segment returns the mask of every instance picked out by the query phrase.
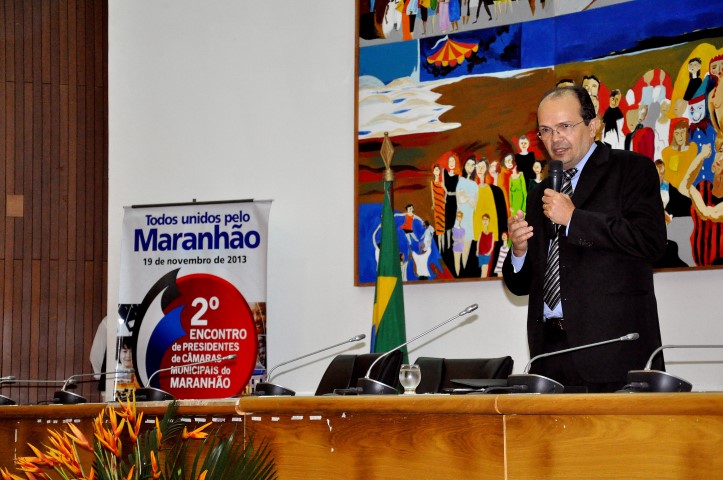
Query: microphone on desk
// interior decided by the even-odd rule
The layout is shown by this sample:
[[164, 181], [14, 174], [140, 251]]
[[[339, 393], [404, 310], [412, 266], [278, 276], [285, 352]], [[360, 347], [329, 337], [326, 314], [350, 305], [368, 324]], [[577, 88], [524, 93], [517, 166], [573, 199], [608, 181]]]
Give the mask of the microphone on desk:
[[[557, 192], [560, 192], [562, 186], [563, 168], [562, 161], [558, 160], [551, 160], [548, 166], [548, 176], [550, 179], [550, 188]], [[555, 235], [557, 226], [554, 221], [548, 218], [547, 227], [547, 232], [551, 238]]]
[[348, 343], [353, 343], [362, 340], [367, 337], [365, 334], [359, 334], [347, 340], [292, 359], [278, 364], [267, 372], [267, 382], [259, 382], [255, 387], [255, 395], [282, 396], [295, 396], [295, 391], [270, 382], [272, 376], [272, 372], [281, 366], [291, 363], [339, 346]]
[[173, 395], [159, 388], [151, 387], [151, 380], [158, 374], [171, 370], [175, 370], [198, 365], [213, 363], [220, 363], [233, 360], [237, 358], [237, 354], [231, 354], [222, 357], [218, 357], [206, 360], [173, 366], [159, 369], [155, 371], [149, 376], [146, 387], [139, 388], [135, 390], [135, 397], [136, 401], [166, 401], [176, 399]]
[[723, 345], [663, 345], [655, 350], [651, 355], [643, 370], [632, 370], [628, 372], [627, 378], [628, 384], [624, 386], [621, 391], [628, 392], [690, 392], [692, 389], [692, 384], [678, 377], [663, 371], [657, 370], [651, 370], [652, 363], [654, 359], [662, 350], [670, 348], [723, 348]]
[[391, 386], [374, 379], [370, 378], [373, 367], [384, 358], [414, 341], [424, 336], [450, 322], [456, 319], [466, 315], [474, 311], [478, 308], [478, 304], [472, 304], [457, 314], [398, 346], [384, 353], [375, 359], [370, 366], [365, 376], [357, 380], [357, 391], [362, 394], [369, 394], [373, 395], [386, 394], [397, 394], [397, 389]]
[[[63, 384], [61, 390], [56, 391], [52, 400], [52, 404], [79, 404], [88, 402], [86, 398], [76, 393], [67, 391], [70, 388], [74, 388], [76, 380], [86, 377], [96, 377], [100, 375], [105, 375], [113, 377], [126, 374], [127, 372], [115, 370], [111, 371], [76, 374], [72, 375], [62, 382]], [[56, 382], [54, 379], [49, 382]]]
[[623, 341], [633, 341], [639, 338], [639, 333], [630, 333], [621, 337], [608, 340], [541, 354], [534, 357], [528, 362], [522, 374], [515, 374], [508, 376], [508, 387], [513, 387], [514, 391], [521, 393], [562, 393], [565, 387], [560, 383], [550, 378], [541, 375], [528, 373], [533, 362], [542, 358], [575, 351]]
[[[14, 400], [6, 396], [2, 395], [0, 395], [0, 406], [14, 405], [18, 404]], [[0, 386], [4, 383], [9, 383], [15, 380], [15, 376], [6, 376], [4, 377], [0, 377]]]
[[[7, 376], [3, 377], [0, 377], [0, 386], [4, 384], [33, 384], [31, 385], [40, 384], [52, 384], [56, 385], [64, 383], [64, 380], [33, 379], [18, 379], [14, 376]], [[0, 405], [17, 405], [16, 401], [4, 395], [0, 395]]]

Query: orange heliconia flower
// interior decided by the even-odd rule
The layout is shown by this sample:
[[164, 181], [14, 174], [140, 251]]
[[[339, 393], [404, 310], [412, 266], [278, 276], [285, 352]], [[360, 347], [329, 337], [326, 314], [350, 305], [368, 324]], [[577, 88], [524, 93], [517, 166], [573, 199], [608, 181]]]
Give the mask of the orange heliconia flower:
[[155, 455], [153, 451], [150, 452], [151, 456], [152, 474], [152, 478], [155, 480], [159, 479], [161, 474]]
[[137, 445], [137, 439], [139, 435], [142, 424], [143, 418], [143, 411], [135, 420], [135, 422], [128, 421], [128, 432], [131, 439], [133, 445]]
[[190, 432], [189, 433], [185, 426], [182, 435], [183, 440], [187, 440], [189, 438], [198, 439], [202, 439], [208, 437], [208, 433], [201, 432], [206, 428], [212, 423], [210, 422]]
[[112, 432], [109, 431], [102, 427], [100, 427], [96, 424], [95, 432], [95, 436], [98, 441], [109, 451], [115, 455], [116, 457], [120, 457], [121, 454], [120, 449], [120, 439], [115, 437]]
[[206, 476], [208, 472], [208, 470], [205, 470], [199, 475], [198, 480], [205, 480]]
[[38, 461], [34, 462], [38, 464], [52, 467], [57, 463], [54, 459], [47, 457], [43, 452], [38, 449], [32, 444], [28, 443], [28, 446], [32, 449], [36, 456]]
[[4, 480], [27, 480], [10, 473], [9, 472], [6, 468], [4, 469], [0, 469], [0, 477]]
[[157, 443], [159, 447], [160, 447], [162, 443], [162, 433], [159, 422], [158, 418], [157, 416], [155, 420], [156, 428]]
[[77, 426], [72, 423], [68, 423], [68, 426], [73, 433], [73, 435], [66, 433], [69, 438], [75, 442], [75, 444], [88, 451], [93, 452], [93, 447], [89, 443], [87, 439], [83, 433], [79, 430]]
[[136, 419], [136, 412], [135, 391], [132, 391], [131, 395], [128, 398], [125, 404], [122, 399], [119, 399], [119, 404], [121, 405], [122, 411], [118, 412], [118, 415], [126, 419], [130, 423], [135, 423]]
[[135, 467], [135, 465], [132, 465], [127, 476], [125, 480], [130, 480], [132, 479]]

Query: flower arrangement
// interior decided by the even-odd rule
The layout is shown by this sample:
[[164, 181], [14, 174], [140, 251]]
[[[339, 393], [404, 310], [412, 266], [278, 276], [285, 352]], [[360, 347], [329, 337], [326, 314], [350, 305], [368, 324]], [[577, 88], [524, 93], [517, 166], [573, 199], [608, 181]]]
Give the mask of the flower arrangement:
[[[170, 402], [162, 420], [155, 419], [155, 427], [141, 433], [144, 412], [138, 414], [134, 394], [125, 403], [121, 401], [118, 409], [108, 405], [93, 421], [94, 439], [92, 445], [76, 424], [68, 423], [65, 431], [49, 430], [48, 445], [43, 445], [44, 450], [28, 444], [35, 456], [20, 457], [15, 460], [17, 468], [26, 478], [11, 473], [6, 469], [0, 469], [0, 477], [4, 480], [183, 480], [187, 479], [200, 480], [268, 480], [276, 478], [275, 466], [267, 443], [263, 442], [256, 450], [253, 440], [242, 446], [243, 441], [234, 441], [235, 434], [223, 437], [205, 432], [211, 422], [191, 431], [176, 416], [178, 406], [176, 401]], [[83, 465], [78, 449], [93, 452], [95, 460], [91, 465]], [[203, 441], [196, 453], [187, 452], [190, 440]]]

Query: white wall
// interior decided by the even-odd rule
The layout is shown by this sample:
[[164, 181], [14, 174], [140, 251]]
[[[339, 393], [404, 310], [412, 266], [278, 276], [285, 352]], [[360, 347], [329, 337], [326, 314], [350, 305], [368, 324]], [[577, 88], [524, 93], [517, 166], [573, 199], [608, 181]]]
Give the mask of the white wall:
[[[353, 286], [354, 222], [354, 1], [256, 2], [233, 0], [111, 0], [109, 14], [110, 120], [108, 317], [116, 316], [122, 206], [135, 204], [253, 198], [274, 199], [271, 211], [268, 277], [268, 344], [270, 366], [370, 330], [374, 288]], [[473, 302], [482, 307], [470, 321], [448, 325], [409, 347], [412, 360], [421, 355], [456, 357], [513, 355], [519, 373], [529, 359], [524, 326], [527, 299], [512, 297], [499, 281], [404, 286], [408, 339], [455, 314]], [[723, 343], [723, 325], [717, 295], [723, 284], [723, 270], [655, 274], [664, 343]], [[723, 389], [723, 350], [693, 351], [675, 350], [666, 357], [693, 362], [711, 358], [716, 362], [671, 364], [668, 369], [694, 383], [696, 389]], [[277, 370], [274, 381], [302, 393], [312, 393], [331, 358], [343, 350], [336, 349]], [[355, 353], [368, 352], [368, 343], [356, 345]]]

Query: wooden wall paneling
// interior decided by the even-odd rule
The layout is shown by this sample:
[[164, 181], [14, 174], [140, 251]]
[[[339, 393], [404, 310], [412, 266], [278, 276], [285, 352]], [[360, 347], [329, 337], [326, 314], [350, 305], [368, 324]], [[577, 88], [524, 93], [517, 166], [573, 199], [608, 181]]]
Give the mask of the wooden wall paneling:
[[[85, 343], [88, 337], [87, 333], [89, 326], [93, 321], [97, 311], [93, 308], [94, 304], [93, 292], [95, 284], [93, 260], [84, 262], [85, 267], [84, 290], [84, 308], [82, 317], [78, 316], [75, 325], [75, 329], [77, 333], [75, 340], [75, 349], [79, 356], [78, 363], [82, 366], [81, 371], [88, 372], [91, 370], [89, 360], [90, 343]], [[90, 397], [98, 389], [90, 388], [97, 385], [97, 381], [93, 381], [92, 377], [86, 377], [87, 382], [83, 384], [83, 396]], [[91, 343], [93, 338], [90, 338]]]
[[[58, 259], [58, 238], [61, 234], [59, 230], [58, 219], [60, 207], [59, 199], [60, 143], [60, 54], [59, 15], [58, 8], [59, 2], [53, 0], [51, 4], [50, 39], [50, 56], [51, 114], [51, 199], [50, 222], [50, 259]], [[67, 231], [62, 233], [67, 235]]]
[[42, 16], [42, 31], [43, 31], [41, 60], [42, 66], [42, 73], [41, 82], [44, 84], [50, 84], [51, 80], [50, 73], [50, 61], [51, 51], [49, 34], [51, 30], [51, 4], [56, 2], [50, 2], [46, 0], [42, 0], [41, 14]]
[[[23, 61], [23, 44], [22, 3], [18, 2], [15, 11], [17, 16], [14, 23], [15, 27], [13, 33], [16, 47], [14, 53], [15, 73], [13, 95], [14, 93], [13, 105], [14, 105], [12, 121], [14, 125], [14, 134], [13, 141], [14, 145], [12, 163], [13, 161], [13, 181], [12, 190], [8, 189], [8, 194], [22, 194], [23, 178], [23, 152], [24, 126], [24, 93], [23, 84], [24, 80]], [[22, 259], [23, 226], [22, 219], [14, 218], [13, 259]]]
[[13, 259], [12, 262], [13, 267], [12, 272], [12, 287], [13, 293], [12, 306], [13, 308], [11, 320], [13, 324], [12, 334], [13, 340], [11, 348], [12, 353], [11, 370], [16, 377], [21, 378], [27, 378], [27, 367], [28, 363], [22, 348], [22, 323], [16, 320], [21, 319], [22, 311], [22, 261]]
[[[5, 76], [6, 70], [6, 60], [7, 56], [6, 35], [7, 30], [6, 17], [6, 2], [0, 2], [0, 27], [3, 27], [0, 31], [0, 83], [4, 83], [6, 80]], [[2, 133], [0, 130], [0, 137]], [[0, 104], [2, 103], [0, 100]]]
[[[10, 338], [5, 329], [10, 326], [10, 322], [4, 321], [7, 317], [5, 309], [7, 289], [3, 289], [0, 293], [0, 347], [3, 351], [0, 351], [0, 376], [10, 375], [9, 367], [7, 364], [7, 358], [10, 354], [9, 349]], [[4, 257], [0, 254], [0, 280], [5, 286], [5, 265], [6, 263]]]
[[59, 53], [59, 64], [60, 68], [59, 73], [59, 85], [68, 85], [68, 60], [69, 56], [68, 45], [68, 19], [69, 15], [68, 8], [68, 4], [67, 0], [61, 0], [58, 2], [59, 14], [59, 42], [60, 46]]
[[[5, 259], [5, 248], [6, 242], [5, 238], [6, 232], [6, 197], [7, 191], [6, 187], [7, 175], [7, 157], [8, 149], [7, 114], [8, 110], [6, 86], [6, 82], [2, 79], [4, 72], [3, 66], [4, 60], [0, 65], [0, 92], [0, 124], [0, 190], [2, 194], [0, 198], [0, 258]], [[4, 46], [4, 41], [0, 40], [0, 57], [4, 59], [5, 55]], [[4, 39], [4, 35], [0, 35], [0, 39]], [[4, 23], [0, 24], [4, 27]]]
[[32, 77], [33, 49], [33, 37], [34, 33], [33, 20], [33, 2], [24, 1], [22, 2], [23, 14], [23, 76], [26, 81], [29, 81]]
[[[56, 348], [56, 370], [54, 378], [59, 379], [69, 376], [71, 374], [66, 373], [65, 360], [67, 358], [66, 333], [69, 329], [66, 320], [69, 311], [71, 311], [75, 298], [74, 294], [76, 274], [75, 276], [74, 262], [71, 262], [64, 267], [64, 276], [58, 272], [57, 262], [53, 262], [54, 271], [51, 278], [56, 279], [52, 286], [55, 292], [56, 308], [54, 316], [57, 325]], [[62, 281], [65, 277], [65, 283]]]
[[13, 292], [12, 288], [7, 288], [12, 286], [12, 260], [8, 259], [3, 259], [3, 283], [5, 287], [3, 293], [3, 335], [2, 342], [3, 346], [2, 357], [2, 375], [11, 375], [13, 372], [12, 367], [13, 349], [12, 351], [13, 337], [12, 320]]
[[[32, 191], [34, 193], [28, 201], [32, 206], [32, 230], [34, 234], [32, 238], [32, 259], [41, 259], [41, 236], [36, 233], [42, 231], [42, 196], [43, 134], [43, 122], [36, 119], [42, 119], [43, 111], [43, 96], [42, 71], [43, 25], [42, 2], [35, 0], [33, 4], [33, 62], [32, 77], [33, 99], [33, 150]], [[41, 283], [45, 275], [41, 274]]]
[[10, 82], [14, 77], [14, 66], [12, 61], [14, 52], [13, 32], [14, 30], [14, 4], [11, 2], [2, 2], [4, 7], [3, 14], [3, 28], [4, 34], [2, 36], [4, 48], [2, 56], [4, 81]]
[[[104, 314], [106, 301], [107, 247], [107, 2], [88, 0], [10, 0], [0, 2], [0, 164], [0, 213], [0, 280], [2, 284], [0, 303], [2, 346], [0, 373], [17, 377], [62, 378], [89, 370], [88, 354], [95, 328]], [[55, 386], [46, 389], [13, 387], [11, 391], [21, 403], [47, 398]], [[23, 197], [23, 218], [5, 217], [7, 194]], [[93, 391], [88, 384], [82, 391]]]
[[[68, 4], [68, 44], [67, 48], [68, 54], [68, 123], [69, 127], [68, 132], [68, 200], [67, 204], [68, 226], [68, 232], [77, 232], [77, 182], [78, 132], [77, 125], [78, 119], [77, 50], [77, 36], [76, 5], [74, 0], [70, 0]], [[76, 234], [67, 236], [68, 243], [67, 250], [68, 260], [76, 260]]]
[[[29, 378], [37, 378], [42, 379], [47, 378], [45, 374], [47, 369], [47, 350], [43, 346], [43, 336], [40, 331], [46, 331], [46, 328], [41, 328], [40, 315], [40, 288], [31, 288], [29, 303], [31, 311], [29, 318], [29, 339], [30, 361]], [[29, 262], [31, 266], [31, 280], [30, 285], [40, 285], [41, 260], [25, 260], [25, 262]], [[41, 369], [41, 362], [43, 365]]]

